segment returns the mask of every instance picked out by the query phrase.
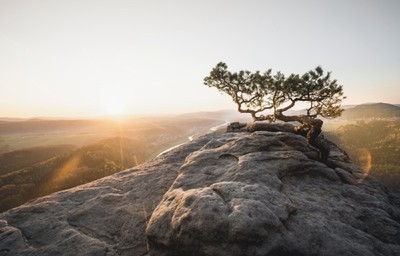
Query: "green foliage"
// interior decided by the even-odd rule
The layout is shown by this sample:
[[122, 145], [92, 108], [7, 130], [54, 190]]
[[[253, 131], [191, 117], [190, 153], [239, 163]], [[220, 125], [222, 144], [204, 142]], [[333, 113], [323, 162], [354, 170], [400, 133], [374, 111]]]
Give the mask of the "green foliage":
[[335, 131], [328, 134], [328, 137], [335, 142], [349, 154], [350, 158], [362, 167], [365, 166], [366, 158], [370, 158], [371, 160], [370, 173], [378, 178], [386, 185], [391, 188], [400, 189], [400, 119], [389, 119], [387, 120], [372, 120], [368, 122], [364, 121], [359, 121], [353, 124], [348, 124], [340, 127]]
[[[230, 96], [236, 104], [240, 113], [250, 113], [254, 120], [274, 120], [284, 112], [294, 107], [297, 102], [308, 102], [307, 115], [311, 117], [321, 116], [327, 118], [334, 118], [340, 116], [343, 110], [340, 106], [341, 101], [345, 98], [343, 95], [343, 87], [337, 84], [337, 80], [331, 80], [331, 72], [325, 74], [320, 66], [302, 75], [292, 74], [287, 77], [283, 74], [279, 72], [272, 76], [271, 70], [261, 73], [257, 71], [253, 73], [249, 71], [241, 71], [233, 73], [229, 71], [226, 63], [220, 62], [211, 70], [210, 75], [204, 78], [204, 84], [210, 87], [214, 87]], [[266, 110], [273, 110], [273, 115], [264, 116], [259, 114]]]
[[[400, 153], [400, 122], [397, 118], [392, 120], [373, 120], [368, 122], [364, 121], [359, 121], [354, 124], [350, 124], [339, 127], [335, 133], [339, 138], [341, 144], [344, 145], [345, 149], [353, 152], [358, 149], [365, 148], [369, 150], [374, 150], [381, 153], [379, 153], [379, 159], [382, 159], [383, 164], [385, 161], [385, 157], [395, 154], [397, 157]], [[400, 166], [400, 157], [397, 158], [397, 162]], [[374, 154], [378, 156], [378, 153]]]

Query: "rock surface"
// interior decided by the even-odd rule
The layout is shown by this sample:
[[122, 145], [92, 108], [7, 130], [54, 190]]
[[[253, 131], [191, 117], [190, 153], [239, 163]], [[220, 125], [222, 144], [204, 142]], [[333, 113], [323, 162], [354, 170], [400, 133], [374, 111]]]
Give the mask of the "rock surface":
[[350, 162], [344, 153], [332, 144], [328, 165], [319, 162], [317, 152], [308, 145], [305, 138], [288, 132], [248, 132], [209, 134], [173, 150], [145, 164], [82, 186], [50, 195], [0, 214], [0, 255], [266, 255], [400, 255], [400, 209], [388, 195], [385, 189], [371, 177], [365, 177], [364, 173]]

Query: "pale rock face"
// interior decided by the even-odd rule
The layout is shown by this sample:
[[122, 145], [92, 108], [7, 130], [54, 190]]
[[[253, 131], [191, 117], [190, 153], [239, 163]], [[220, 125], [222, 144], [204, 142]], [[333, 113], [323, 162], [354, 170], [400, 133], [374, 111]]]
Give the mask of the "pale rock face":
[[394, 255], [400, 255], [400, 209], [376, 180], [370, 177], [365, 178], [362, 171], [351, 163], [343, 152], [331, 144], [331, 154], [327, 165], [318, 161], [318, 153], [306, 143], [306, 138], [287, 132], [264, 132], [246, 132], [209, 134], [165, 154], [143, 165], [91, 183], [42, 198], [6, 212], [0, 215], [0, 255], [266, 255]]
[[[251, 134], [242, 133], [222, 135], [206, 144], [203, 148], [189, 155], [178, 176], [153, 213], [146, 231], [151, 255], [158, 255], [377, 255], [395, 255], [400, 252], [400, 225], [394, 218], [392, 207], [386, 195], [378, 184], [357, 184], [357, 178], [362, 176], [361, 170], [346, 161], [346, 157], [338, 150], [332, 150], [330, 166], [339, 161], [348, 169], [332, 168], [317, 161], [313, 150], [302, 137], [290, 133], [272, 132], [255, 132]], [[368, 222], [363, 221], [368, 214]]]

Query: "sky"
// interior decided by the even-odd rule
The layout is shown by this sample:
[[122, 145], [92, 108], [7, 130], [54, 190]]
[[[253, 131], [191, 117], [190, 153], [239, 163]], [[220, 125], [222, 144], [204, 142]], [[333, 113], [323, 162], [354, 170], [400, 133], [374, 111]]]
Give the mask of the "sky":
[[113, 114], [164, 114], [227, 109], [237, 109], [230, 97], [204, 85], [203, 79], [219, 61], [225, 62], [231, 71], [248, 70], [253, 71], [270, 69], [288, 74], [293, 73], [301, 74], [320, 65], [342, 84], [347, 98], [342, 104], [358, 104], [372, 102], [400, 103], [400, 1], [378, 0], [302, 0], [263, 0], [200, 0], [142, 0], [0, 0], [0, 117], [92, 117]]

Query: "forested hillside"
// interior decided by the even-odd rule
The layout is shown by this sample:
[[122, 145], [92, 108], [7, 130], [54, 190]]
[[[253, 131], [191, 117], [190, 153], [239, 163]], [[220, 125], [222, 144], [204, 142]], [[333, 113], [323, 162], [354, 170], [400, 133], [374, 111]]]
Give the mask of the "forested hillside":
[[[69, 188], [95, 180], [135, 166], [150, 158], [153, 153], [154, 148], [149, 147], [138, 141], [120, 137], [116, 137], [101, 141], [97, 143], [66, 152], [62, 152], [56, 156], [46, 160], [15, 171], [11, 171], [0, 176], [0, 212], [21, 204], [33, 198], [39, 197], [57, 191]], [[14, 163], [15, 157], [10, 157], [8, 164]], [[18, 154], [13, 155], [11, 152], [7, 155], [17, 156]], [[49, 152], [48, 156], [53, 155]]]
[[12, 151], [0, 154], [0, 175], [2, 175], [36, 164], [72, 150], [75, 148], [73, 145], [52, 145], [50, 146], [44, 146], [38, 147], [28, 148], [17, 150]]
[[329, 138], [341, 146], [349, 155], [357, 163], [368, 173], [375, 176], [387, 186], [392, 189], [400, 190], [400, 119], [395, 118], [385, 119], [366, 121], [359, 121], [353, 124], [343, 125], [336, 130], [327, 134]]

